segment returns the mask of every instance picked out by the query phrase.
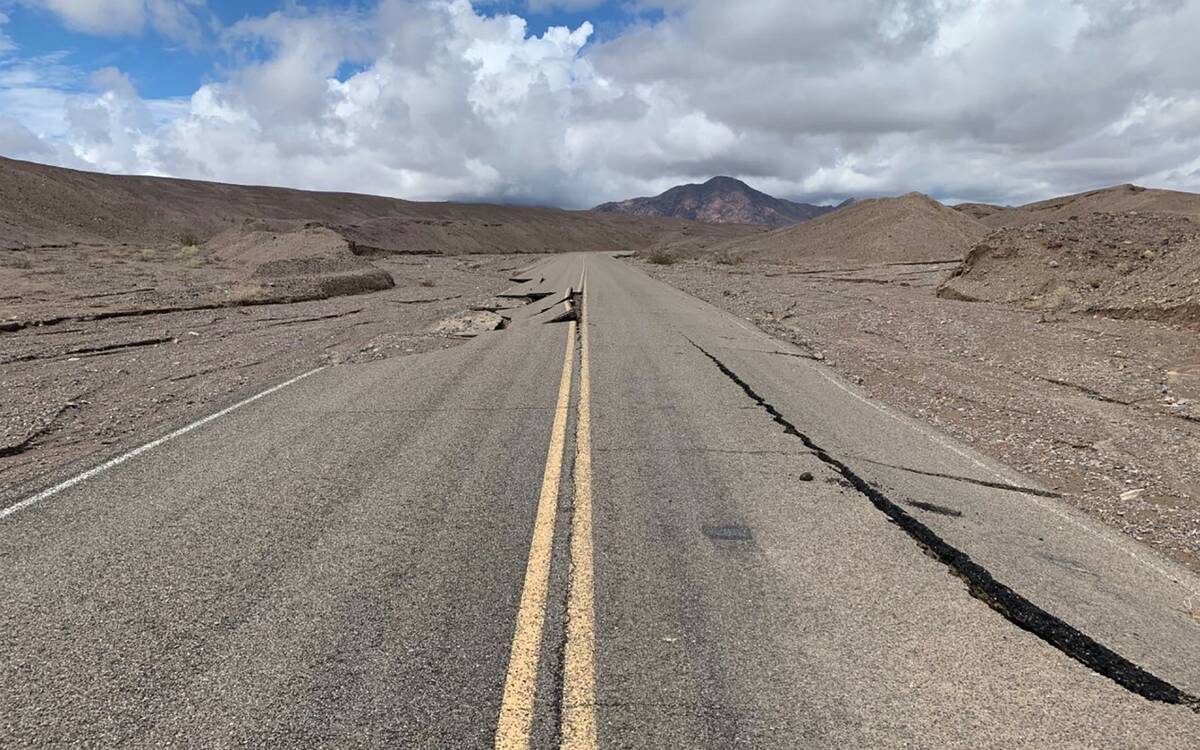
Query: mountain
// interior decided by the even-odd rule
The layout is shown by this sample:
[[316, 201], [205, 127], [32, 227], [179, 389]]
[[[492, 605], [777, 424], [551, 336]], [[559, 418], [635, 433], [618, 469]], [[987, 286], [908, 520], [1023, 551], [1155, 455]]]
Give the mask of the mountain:
[[206, 242], [230, 230], [273, 233], [325, 228], [345, 239], [356, 254], [423, 253], [444, 254], [638, 250], [650, 247], [698, 247], [760, 231], [753, 227], [717, 226], [669, 218], [602, 215], [593, 212], [459, 203], [417, 202], [369, 195], [248, 186], [158, 177], [112, 175], [72, 170], [0, 157], [0, 249], [58, 246], [128, 246], [149, 248]]
[[783, 227], [803, 222], [833, 211], [834, 207], [798, 203], [774, 197], [754, 189], [742, 181], [729, 177], [715, 177], [702, 184], [690, 184], [674, 187], [655, 197], [643, 197], [598, 205], [593, 211], [643, 216], [672, 217], [710, 223], [756, 224], [777, 227]]
[[814, 260], [850, 260], [863, 263], [891, 263], [957, 260], [989, 231], [986, 226], [969, 215], [946, 206], [920, 193], [913, 192], [897, 197], [859, 201], [810, 221], [747, 238], [743, 238], [715, 245], [706, 252], [740, 259], [787, 263]]

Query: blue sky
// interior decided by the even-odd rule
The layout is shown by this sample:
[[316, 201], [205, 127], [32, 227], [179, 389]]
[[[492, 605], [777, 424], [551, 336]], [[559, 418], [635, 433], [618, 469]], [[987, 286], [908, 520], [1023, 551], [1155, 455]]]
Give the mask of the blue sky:
[[583, 207], [727, 174], [781, 197], [824, 203], [918, 190], [940, 199], [1017, 203], [1124, 182], [1200, 191], [1200, 53], [1185, 29], [1200, 28], [1200, 0], [746, 0], [356, 0], [350, 3], [325, 0], [0, 0], [0, 155], [83, 169], [375, 193], [418, 199], [461, 199]]
[[[203, 43], [195, 45], [169, 38], [151, 28], [142, 34], [97, 35], [75, 31], [50, 9], [29, 4], [6, 4], [0, 0], [0, 10], [10, 18], [4, 32], [17, 44], [20, 56], [30, 58], [66, 53], [63, 61], [83, 71], [115, 66], [127, 74], [144, 97], [158, 98], [190, 96], [202, 83], [220, 77], [230, 61], [228, 51], [220, 44], [218, 28], [230, 26], [242, 19], [265, 16], [274, 12], [317, 13], [329, 10], [368, 11], [373, 3], [327, 0], [281, 3], [274, 0], [210, 0], [199, 15], [204, 27]], [[624, 2], [605, 2], [583, 10], [555, 8], [531, 11], [523, 0], [480, 3], [478, 8], [484, 13], [515, 13], [524, 17], [532, 34], [541, 36], [550, 26], [568, 26], [574, 29], [587, 20], [595, 26], [597, 40], [617, 34], [636, 18], [661, 18], [661, 12], [632, 12]], [[80, 87], [87, 86], [87, 78], [81, 76], [77, 82]]]

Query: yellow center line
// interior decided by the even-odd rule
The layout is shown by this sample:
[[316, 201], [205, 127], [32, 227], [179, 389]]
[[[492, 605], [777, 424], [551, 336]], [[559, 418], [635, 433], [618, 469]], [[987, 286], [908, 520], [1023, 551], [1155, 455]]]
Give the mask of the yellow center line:
[[576, 322], [568, 322], [567, 342], [555, 414], [534, 527], [495, 738], [495, 750], [525, 750], [529, 748], [542, 633], [544, 623], [556, 510], [565, 444], [565, 433], [570, 402]]
[[597, 746], [594, 647], [595, 638], [594, 615], [594, 587], [590, 413], [590, 376], [588, 330], [585, 318], [587, 294], [586, 279], [581, 275], [580, 328], [580, 385], [576, 429], [576, 451], [573, 476], [574, 488], [570, 556], [571, 565], [568, 586], [566, 640], [564, 652], [561, 746], [565, 750], [594, 750]]

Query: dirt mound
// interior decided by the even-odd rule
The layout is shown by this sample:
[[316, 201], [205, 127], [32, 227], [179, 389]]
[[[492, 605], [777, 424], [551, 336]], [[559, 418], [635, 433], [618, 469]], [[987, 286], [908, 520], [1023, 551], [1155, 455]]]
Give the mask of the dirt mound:
[[246, 220], [235, 227], [222, 232], [206, 242], [205, 246], [217, 260], [241, 266], [256, 266], [272, 262], [314, 257], [353, 256], [354, 252], [350, 243], [338, 233], [325, 227], [292, 221]]
[[988, 231], [986, 227], [968, 215], [950, 208], [919, 193], [909, 193], [903, 196], [860, 201], [813, 220], [744, 240], [737, 240], [715, 246], [711, 253], [747, 260], [790, 263], [831, 260], [871, 263], [921, 262], [959, 258]]
[[992, 204], [982, 203], [965, 202], [954, 205], [951, 207], [968, 215], [977, 220], [984, 221], [991, 217], [1009, 210], [1005, 207]]
[[183, 240], [205, 242], [249, 219], [326, 225], [363, 247], [389, 253], [461, 254], [470, 253], [536, 253], [584, 250], [617, 251], [641, 249], [685, 228], [696, 237], [702, 237], [708, 225], [667, 218], [649, 218], [579, 211], [474, 204], [422, 203], [368, 195], [243, 186], [189, 180], [90, 173], [0, 158], [0, 248], [34, 248], [55, 245], [127, 245], [152, 248], [175, 246]]
[[295, 222], [247, 220], [237, 227], [219, 234], [205, 245], [214, 258], [243, 270], [244, 282], [239, 288], [241, 294], [256, 298], [267, 298], [277, 301], [307, 300], [384, 290], [395, 286], [391, 275], [356, 255], [354, 245], [332, 229], [320, 226], [295, 226]]
[[1074, 216], [1082, 217], [1092, 213], [1127, 214], [1131, 212], [1151, 212], [1184, 216], [1200, 222], [1200, 194], [1166, 190], [1145, 188], [1130, 184], [1126, 184], [1077, 194], [1059, 197], [993, 213], [983, 218], [984, 223], [994, 228], [1015, 227], [1044, 222], [1069, 219]]
[[1121, 213], [1092, 213], [1071, 218], [993, 232], [971, 250], [959, 271], [939, 288], [938, 295], [945, 298], [1018, 304], [1028, 309], [1087, 312], [1122, 318], [1137, 318], [1191, 323], [1200, 322], [1200, 226], [1181, 215], [1134, 212]]

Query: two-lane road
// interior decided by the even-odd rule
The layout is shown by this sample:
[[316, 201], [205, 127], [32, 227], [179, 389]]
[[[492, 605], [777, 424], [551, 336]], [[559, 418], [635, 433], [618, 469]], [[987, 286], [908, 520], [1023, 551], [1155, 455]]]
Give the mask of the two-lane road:
[[439, 353], [320, 370], [62, 486], [7, 488], [0, 523], [0, 746], [380, 746], [436, 748], [1195, 747], [1200, 715], [1189, 705], [1200, 692], [1200, 580], [1146, 549], [1074, 513], [1037, 487], [944, 436], [875, 404], [781, 342], [606, 255], [567, 255], [539, 263], [512, 292], [541, 297], [516, 311], [508, 327]]

